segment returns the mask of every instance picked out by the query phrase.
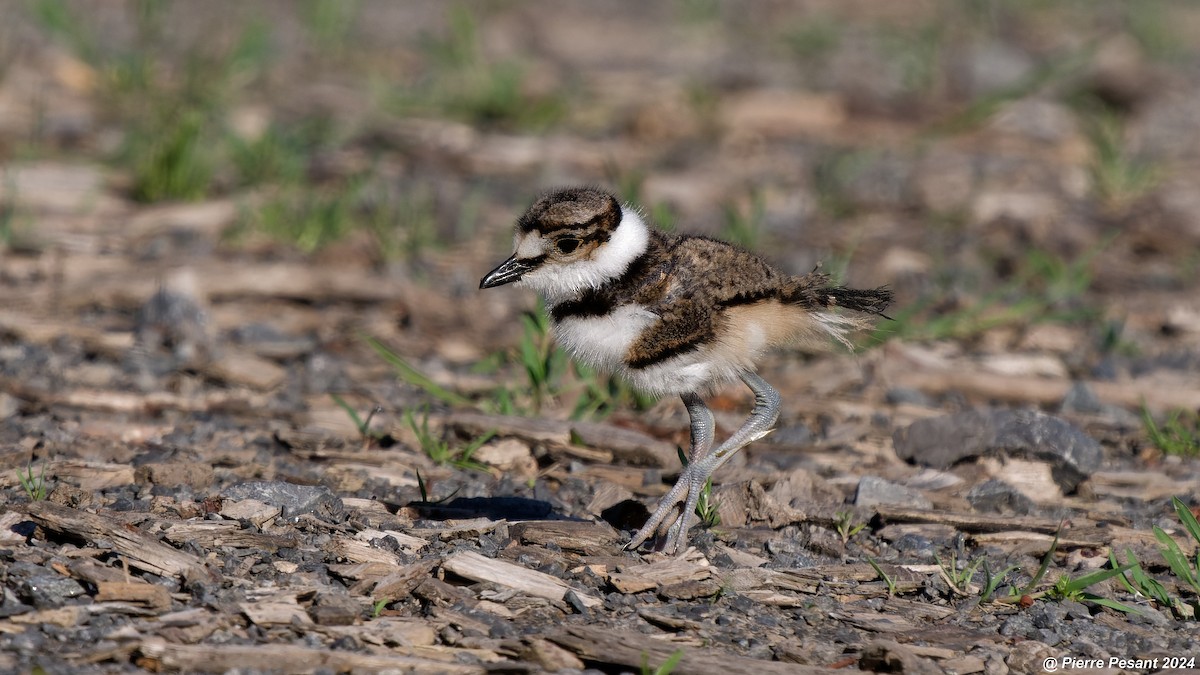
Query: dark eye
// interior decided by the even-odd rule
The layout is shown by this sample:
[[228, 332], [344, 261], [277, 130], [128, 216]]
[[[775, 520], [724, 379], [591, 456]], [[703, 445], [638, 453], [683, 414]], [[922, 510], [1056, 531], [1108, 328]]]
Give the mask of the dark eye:
[[570, 254], [576, 250], [580, 243], [579, 239], [569, 238], [565, 238], [557, 240], [556, 245], [557, 250], [562, 254]]

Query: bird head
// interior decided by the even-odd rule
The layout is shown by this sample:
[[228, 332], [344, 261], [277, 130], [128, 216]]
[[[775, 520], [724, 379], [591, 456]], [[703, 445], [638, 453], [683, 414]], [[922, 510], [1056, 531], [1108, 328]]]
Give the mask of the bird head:
[[552, 192], [539, 199], [517, 220], [513, 255], [482, 278], [480, 288], [491, 288], [515, 282], [532, 288], [550, 300], [570, 296], [588, 288], [595, 288], [623, 273], [633, 259], [645, 251], [648, 243], [648, 230], [637, 212], [621, 205], [612, 194], [595, 188], [570, 188]]

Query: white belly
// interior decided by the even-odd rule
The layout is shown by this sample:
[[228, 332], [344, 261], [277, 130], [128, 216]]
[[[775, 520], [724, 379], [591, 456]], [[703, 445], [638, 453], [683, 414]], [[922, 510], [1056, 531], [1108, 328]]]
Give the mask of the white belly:
[[751, 353], [724, 353], [723, 345], [712, 345], [680, 354], [657, 364], [637, 369], [627, 368], [626, 359], [630, 347], [645, 328], [660, 318], [640, 305], [625, 305], [604, 316], [592, 317], [568, 317], [554, 326], [558, 342], [576, 359], [592, 367], [616, 374], [641, 391], [659, 396], [689, 392], [702, 393], [736, 379], [741, 371], [752, 368], [752, 362], [744, 357]]
[[577, 359], [591, 366], [610, 371], [623, 371], [624, 360], [629, 348], [645, 327], [658, 320], [657, 316], [639, 305], [624, 305], [605, 315], [589, 317], [568, 317], [554, 326], [557, 340]]
[[673, 394], [694, 393], [705, 394], [725, 384], [736, 380], [742, 371], [752, 369], [752, 364], [718, 357], [711, 350], [702, 348], [672, 357], [660, 363], [639, 369], [622, 369], [618, 373], [637, 389], [658, 396]]

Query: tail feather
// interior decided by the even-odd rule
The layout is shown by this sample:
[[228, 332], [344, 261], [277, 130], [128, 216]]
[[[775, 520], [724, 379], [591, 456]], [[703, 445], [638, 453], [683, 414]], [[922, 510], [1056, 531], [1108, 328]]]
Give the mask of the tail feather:
[[795, 284], [786, 295], [785, 301], [798, 304], [811, 310], [825, 332], [848, 348], [854, 349], [847, 335], [850, 331], [871, 327], [871, 322], [868, 317], [846, 315], [827, 310], [845, 309], [890, 319], [884, 312], [893, 300], [893, 293], [889, 288], [857, 289], [830, 285], [831, 279], [827, 274], [816, 271], [795, 279]]
[[893, 292], [887, 286], [871, 289], [857, 289], [831, 285], [831, 277], [824, 272], [815, 271], [806, 275], [791, 278], [793, 282], [784, 295], [783, 301], [798, 304], [811, 310], [842, 308], [881, 316], [893, 299]]
[[889, 318], [883, 313], [893, 300], [893, 292], [885, 286], [873, 289], [854, 289], [843, 287], [826, 287], [821, 292], [826, 296], [826, 307], [839, 307]]

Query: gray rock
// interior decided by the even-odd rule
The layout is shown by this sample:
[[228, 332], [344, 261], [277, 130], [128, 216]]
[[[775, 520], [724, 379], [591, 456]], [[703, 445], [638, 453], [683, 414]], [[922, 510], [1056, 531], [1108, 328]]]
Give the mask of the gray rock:
[[992, 449], [1023, 455], [1050, 462], [1054, 479], [1067, 492], [1073, 491], [1078, 484], [1099, 468], [1103, 457], [1100, 445], [1077, 427], [1059, 418], [1034, 411], [997, 411], [996, 416], [997, 435], [992, 444]]
[[1046, 143], [1059, 143], [1070, 140], [1078, 134], [1079, 130], [1075, 115], [1068, 106], [1053, 101], [1035, 98], [1026, 98], [1009, 103], [993, 118], [992, 125], [997, 131], [1026, 137], [1032, 141]]
[[973, 410], [955, 414], [918, 420], [905, 428], [897, 429], [893, 436], [893, 445], [898, 456], [909, 462], [938, 469], [946, 469], [963, 460], [983, 455], [995, 437], [996, 433], [990, 412]]
[[1034, 627], [1041, 629], [1052, 629], [1057, 627], [1064, 619], [1066, 615], [1066, 611], [1057, 603], [1046, 602], [1036, 603], [1028, 613]]
[[1028, 515], [1035, 508], [1032, 500], [1003, 481], [996, 479], [990, 479], [972, 488], [965, 496], [977, 512], [1005, 513], [1021, 515]]
[[1040, 628], [1032, 638], [1050, 646], [1055, 646], [1063, 643], [1063, 634], [1051, 628]]
[[909, 533], [901, 536], [892, 543], [893, 548], [897, 551], [922, 561], [934, 561], [936, 553], [933, 543], [930, 539], [915, 533]]
[[313, 604], [307, 611], [310, 617], [316, 624], [326, 626], [341, 626], [354, 624], [360, 617], [362, 610], [360, 605], [348, 596], [325, 592], [319, 592]]
[[1070, 412], [1088, 414], [1098, 414], [1104, 411], [1104, 405], [1092, 389], [1084, 382], [1075, 382], [1062, 401], [1060, 408], [1063, 412]]
[[341, 500], [326, 487], [297, 485], [280, 481], [261, 481], [237, 484], [228, 488], [221, 493], [224, 498], [235, 500], [254, 499], [267, 504], [281, 507], [283, 518], [292, 519], [304, 514], [310, 513], [327, 522], [341, 522], [345, 515], [344, 506]]
[[28, 602], [40, 609], [54, 608], [66, 605], [70, 599], [86, 594], [85, 589], [75, 580], [50, 570], [40, 570], [21, 580], [17, 587], [17, 593]]
[[1002, 623], [999, 632], [1002, 636], [1018, 638], [1023, 638], [1032, 639], [1036, 637], [1038, 632], [1029, 616], [1022, 614], [1018, 614], [1010, 617]]
[[793, 447], [802, 447], [811, 445], [814, 441], [814, 435], [812, 429], [806, 425], [801, 423], [799, 424], [791, 425], [778, 428], [764, 439], [768, 443]]
[[33, 607], [22, 602], [7, 588], [0, 588], [0, 618], [5, 618], [33, 611]]
[[918, 420], [905, 429], [898, 429], [893, 436], [894, 449], [899, 457], [913, 463], [943, 469], [963, 460], [992, 453], [1005, 453], [1050, 462], [1053, 477], [1066, 493], [1073, 491], [1082, 480], [1100, 467], [1102, 451], [1098, 443], [1075, 426], [1059, 418], [1035, 411], [973, 410], [940, 417]]
[[1140, 613], [1129, 615], [1129, 622], [1136, 624], [1141, 624], [1157, 628], [1163, 628], [1171, 625], [1172, 621], [1166, 614], [1146, 604], [1138, 604], [1137, 607]]
[[1067, 618], [1074, 620], [1091, 620], [1092, 614], [1087, 605], [1077, 601], [1068, 599], [1059, 601], [1059, 605], [1066, 614]]
[[925, 407], [935, 407], [930, 397], [918, 390], [906, 387], [893, 387], [888, 390], [885, 395], [885, 401], [891, 405], [904, 404], [915, 405]]
[[879, 505], [903, 506], [921, 509], [933, 508], [931, 502], [919, 491], [873, 476], [865, 476], [860, 481], [855, 496], [854, 505], [868, 507]]

